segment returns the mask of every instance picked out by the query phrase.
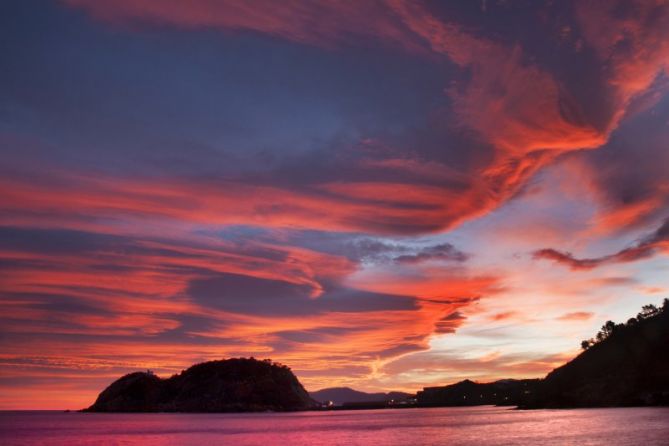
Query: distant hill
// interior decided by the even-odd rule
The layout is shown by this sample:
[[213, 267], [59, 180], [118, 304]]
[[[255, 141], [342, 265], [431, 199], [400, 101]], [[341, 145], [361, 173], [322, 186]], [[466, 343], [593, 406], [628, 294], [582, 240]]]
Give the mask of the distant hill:
[[345, 403], [363, 403], [397, 401], [404, 400], [413, 396], [412, 394], [401, 392], [375, 393], [367, 393], [359, 391], [346, 387], [336, 387], [323, 389], [313, 392], [309, 392], [310, 397], [321, 403], [325, 403], [330, 400], [336, 405], [342, 405]]
[[507, 379], [489, 383], [477, 383], [470, 380], [465, 380], [451, 385], [425, 388], [417, 393], [417, 405], [422, 407], [441, 406], [463, 406], [486, 405], [516, 405], [525, 398], [535, 392], [540, 380], [536, 379], [516, 380]]
[[520, 406], [529, 408], [548, 407], [593, 407], [610, 406], [665, 405], [669, 404], [669, 301], [665, 299], [664, 306], [658, 309], [651, 305], [645, 306], [636, 318], [631, 318], [624, 324], [616, 324], [610, 321], [605, 324], [595, 340], [582, 341], [584, 351], [570, 362], [550, 372], [542, 382], [536, 394]]
[[149, 372], [138, 372], [125, 375], [106, 388], [86, 411], [95, 412], [207, 412], [280, 411], [303, 410], [313, 408], [317, 406], [289, 368], [268, 360], [262, 361], [252, 359], [236, 358], [232, 359], [201, 363], [167, 379], [162, 379]]

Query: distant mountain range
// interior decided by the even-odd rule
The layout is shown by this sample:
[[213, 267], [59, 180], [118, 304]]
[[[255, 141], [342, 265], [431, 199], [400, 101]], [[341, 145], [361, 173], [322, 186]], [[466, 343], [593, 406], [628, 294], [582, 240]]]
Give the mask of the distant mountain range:
[[371, 393], [367, 393], [359, 391], [346, 387], [335, 387], [323, 389], [309, 393], [311, 398], [319, 402], [324, 404], [329, 401], [338, 406], [347, 403], [361, 403], [384, 402], [406, 400], [414, 395], [405, 392]]

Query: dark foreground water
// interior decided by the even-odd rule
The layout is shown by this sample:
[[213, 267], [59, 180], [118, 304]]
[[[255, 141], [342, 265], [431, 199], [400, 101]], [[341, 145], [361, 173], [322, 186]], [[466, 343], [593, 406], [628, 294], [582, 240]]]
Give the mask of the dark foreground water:
[[285, 445], [297, 446], [304, 445], [477, 445], [623, 445], [638, 446], [669, 445], [669, 408], [642, 408], [520, 411], [487, 406], [472, 408], [452, 408], [319, 412], [276, 414], [99, 414], [48, 412], [0, 412], [0, 445], [139, 445], [146, 446], [191, 445], [257, 445], [262, 446]]

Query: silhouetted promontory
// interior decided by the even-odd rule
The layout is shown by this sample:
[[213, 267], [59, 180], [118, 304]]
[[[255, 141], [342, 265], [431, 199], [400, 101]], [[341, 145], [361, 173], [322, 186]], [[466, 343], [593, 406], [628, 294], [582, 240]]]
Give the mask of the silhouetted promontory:
[[164, 380], [149, 372], [137, 372], [126, 375], [114, 382], [101, 393], [94, 404], [85, 410], [93, 412], [229, 412], [306, 410], [317, 406], [292, 372], [288, 367], [266, 360], [262, 361], [253, 359], [236, 358], [197, 364], [178, 374]]
[[605, 324], [595, 338], [581, 342], [583, 352], [571, 361], [549, 373], [531, 397], [519, 402], [521, 407], [534, 408], [596, 407], [617, 406], [669, 405], [669, 300], [665, 299], [664, 304], [660, 309], [647, 304], [636, 317], [631, 318], [624, 324], [619, 324], [609, 321]]
[[583, 341], [581, 345], [584, 351], [571, 361], [549, 373], [544, 379], [514, 380], [502, 380], [491, 383], [478, 383], [468, 380], [446, 386], [426, 388], [417, 393], [417, 406], [459, 406], [489, 404], [517, 406], [521, 408], [559, 408], [669, 405], [669, 300], [665, 299], [664, 305], [660, 308], [647, 304], [636, 317], [631, 318], [624, 324], [617, 324], [611, 321], [606, 322], [595, 338]]

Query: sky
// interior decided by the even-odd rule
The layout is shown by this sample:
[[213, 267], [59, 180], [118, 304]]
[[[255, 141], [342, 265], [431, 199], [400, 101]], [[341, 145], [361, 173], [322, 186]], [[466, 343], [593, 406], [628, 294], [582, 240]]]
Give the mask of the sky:
[[468, 378], [481, 381], [542, 376], [578, 353], [581, 340], [591, 337], [606, 320], [625, 321], [645, 305], [669, 296], [669, 3], [663, 1], [422, 1], [400, 0], [327, 1], [215, 0], [8, 0], [0, 5], [0, 409], [77, 409], [88, 406], [105, 386], [125, 373], [148, 369], [167, 377], [197, 362], [232, 357], [270, 358], [289, 366], [308, 390], [345, 385], [364, 391], [415, 390]]

